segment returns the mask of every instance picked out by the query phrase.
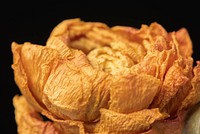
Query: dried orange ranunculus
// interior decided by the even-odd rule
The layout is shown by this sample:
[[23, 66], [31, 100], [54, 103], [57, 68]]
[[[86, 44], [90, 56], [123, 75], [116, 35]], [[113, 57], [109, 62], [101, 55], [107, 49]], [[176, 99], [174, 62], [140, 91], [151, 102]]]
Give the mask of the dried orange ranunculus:
[[[85, 22], [78, 19], [69, 19], [62, 22], [55, 27], [50, 35], [45, 46], [34, 44], [27, 42], [23, 44], [12, 43], [13, 62], [12, 67], [14, 71], [15, 80], [23, 96], [15, 96], [13, 100], [15, 111], [16, 120], [18, 127], [18, 133], [69, 133], [143, 133], [147, 134], [154, 133], [181, 133], [183, 125], [183, 118], [184, 112], [199, 101], [200, 97], [200, 62], [193, 68], [192, 47], [192, 43], [187, 30], [183, 28], [175, 32], [168, 32], [159, 24], [155, 22], [148, 25], [142, 25], [140, 29], [124, 26], [119, 26], [109, 27], [105, 24], [97, 22]], [[51, 121], [44, 121], [41, 115], [45, 116]]]

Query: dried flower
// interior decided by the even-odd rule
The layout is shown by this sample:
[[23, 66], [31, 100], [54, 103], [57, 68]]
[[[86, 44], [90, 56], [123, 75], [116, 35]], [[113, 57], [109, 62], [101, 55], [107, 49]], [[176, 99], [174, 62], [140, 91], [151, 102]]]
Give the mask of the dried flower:
[[[55, 27], [49, 37], [45, 46], [34, 44], [27, 42], [23, 44], [12, 43], [13, 61], [12, 67], [14, 71], [15, 80], [23, 96], [15, 96], [13, 100], [15, 108], [16, 121], [18, 125], [18, 133], [25, 133], [91, 133], [159, 133], [160, 131], [180, 133], [182, 129], [184, 111], [199, 102], [200, 94], [200, 62], [193, 68], [192, 47], [192, 43], [187, 30], [183, 28], [175, 32], [168, 32], [159, 24], [155, 22], [150, 24], [150, 26], [142, 25], [140, 29], [126, 26], [119, 26], [109, 27], [105, 24], [97, 22], [85, 22], [78, 19], [70, 19], [62, 22]], [[45, 116], [52, 121], [43, 121], [41, 115]]]

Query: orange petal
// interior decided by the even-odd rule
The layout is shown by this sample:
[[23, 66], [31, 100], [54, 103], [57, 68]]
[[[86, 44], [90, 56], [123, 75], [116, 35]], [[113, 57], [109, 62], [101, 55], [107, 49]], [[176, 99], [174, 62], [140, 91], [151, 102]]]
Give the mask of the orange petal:
[[193, 53], [192, 46], [192, 42], [191, 40], [188, 32], [187, 29], [183, 28], [182, 28], [176, 32], [176, 38], [179, 44], [179, 47], [181, 55], [185, 57], [191, 57], [192, 53]]
[[180, 108], [179, 109], [179, 110], [186, 109], [187, 109], [198, 103], [200, 100], [200, 62], [198, 61], [197, 60], [197, 65], [195, 66], [193, 70], [194, 74], [194, 76], [191, 81], [192, 87], [187, 96], [182, 103]]
[[54, 119], [54, 122], [50, 121], [44, 121], [43, 119], [38, 112], [33, 109], [26, 101], [26, 100], [23, 96], [19, 96], [15, 95], [13, 99], [13, 104], [15, 108], [15, 118], [17, 125], [18, 133], [33, 134], [33, 133], [40, 134], [56, 134], [60, 133], [65, 134], [84, 133], [85, 133], [84, 130], [83, 126], [80, 122], [72, 121], [62, 121]]
[[161, 81], [158, 79], [149, 75], [143, 74], [136, 74], [132, 73], [134, 74], [125, 74], [118, 77], [119, 76], [116, 76], [111, 86], [110, 93], [110, 102], [109, 100], [110, 105], [109, 109], [121, 113], [130, 113], [144, 109], [148, 108], [149, 106], [152, 102], [155, 96], [158, 92], [161, 85]]
[[151, 129], [145, 132], [139, 134], [179, 134], [183, 133], [184, 126], [185, 122], [185, 118], [187, 113], [186, 111], [183, 111], [177, 115], [179, 116], [173, 119], [167, 119], [156, 121], [151, 125]]
[[149, 129], [154, 122], [158, 120], [162, 120], [168, 117], [169, 116], [165, 113], [160, 113], [158, 109], [146, 109], [128, 114], [121, 114], [110, 110], [104, 109], [102, 109], [100, 110], [101, 114], [100, 122], [99, 122], [93, 126], [91, 124], [87, 126], [88, 125], [85, 126], [86, 130], [93, 133], [93, 132], [104, 133], [119, 133], [123, 134], [132, 133], [136, 133], [143, 132]]
[[[109, 88], [110, 82], [109, 77], [105, 73], [96, 71], [86, 64], [84, 65], [76, 65], [75, 62], [69, 61], [63, 63], [59, 63], [55, 70], [52, 70], [51, 74], [50, 74], [43, 91], [44, 96], [43, 101], [47, 108], [53, 113], [62, 118], [70, 118], [76, 120], [88, 121], [95, 120], [99, 115], [99, 108], [103, 107], [107, 107], [109, 96]], [[81, 64], [78, 61], [77, 64]], [[78, 58], [75, 60], [79, 60]]]
[[[15, 81], [19, 88], [21, 92], [27, 100], [28, 102], [34, 106], [36, 110], [41, 111], [42, 111], [43, 107], [44, 108], [46, 107], [42, 104], [40, 99], [42, 94], [42, 91], [38, 92], [39, 93], [37, 96], [37, 90], [35, 91], [31, 91], [32, 88], [30, 84], [29, 86], [30, 81], [26, 73], [26, 70], [24, 69], [24, 65], [22, 61], [22, 57], [23, 53], [21, 55], [21, 51], [23, 46], [18, 44], [14, 42], [15, 43], [12, 43], [13, 61], [12, 67], [14, 71]], [[41, 87], [40, 83], [38, 83], [39, 87]], [[30, 59], [29, 63], [32, 62]], [[30, 45], [28, 44], [28, 42], [26, 46]], [[39, 75], [38, 73], [35, 75]], [[32, 68], [32, 67], [33, 66], [29, 67]], [[32, 85], [32, 86], [36, 87], [33, 85]], [[35, 80], [37, 79], [32, 79]], [[30, 66], [29, 64], [28, 66]], [[43, 82], [42, 80], [41, 82]]]

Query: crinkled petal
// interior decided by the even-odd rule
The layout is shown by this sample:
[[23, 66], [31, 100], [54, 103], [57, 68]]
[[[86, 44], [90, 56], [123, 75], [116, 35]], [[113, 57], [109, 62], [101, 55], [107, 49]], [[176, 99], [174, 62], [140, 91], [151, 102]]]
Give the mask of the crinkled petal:
[[[68, 117], [75, 120], [90, 121], [96, 119], [99, 115], [99, 108], [103, 107], [107, 107], [108, 102], [109, 98], [109, 77], [103, 73], [95, 71], [91, 67], [87, 65], [81, 66], [75, 65], [69, 61], [58, 65], [55, 70], [53, 70], [48, 79], [43, 91], [44, 95], [43, 102], [49, 110], [57, 115], [62, 118], [66, 118]], [[75, 82], [77, 83], [72, 83]]]
[[182, 112], [178, 114], [176, 118], [171, 119], [167, 118], [169, 119], [160, 120], [155, 122], [151, 125], [151, 129], [145, 132], [141, 133], [142, 134], [182, 134], [183, 132], [183, 130], [185, 122], [185, 118], [187, 114], [187, 111], [182, 111]]
[[198, 61], [197, 60], [197, 65], [195, 66], [193, 70], [194, 74], [194, 76], [191, 81], [192, 87], [188, 93], [186, 97], [182, 102], [181, 107], [180, 105], [179, 111], [183, 109], [189, 109], [187, 108], [191, 107], [196, 104], [200, 101], [200, 62]]
[[192, 47], [192, 42], [188, 32], [186, 28], [182, 28], [175, 33], [176, 34], [176, 38], [179, 44], [179, 47], [181, 55], [185, 57], [189, 57], [191, 56], [193, 52]]
[[17, 95], [13, 98], [13, 102], [15, 109], [15, 117], [17, 125], [18, 133], [21, 134], [61, 134], [59, 133], [66, 134], [74, 134], [76, 133], [83, 134], [85, 133], [84, 130], [82, 123], [79, 122], [66, 120], [67, 121], [61, 121], [56, 119], [55, 118], [53, 122], [51, 121], [44, 121], [40, 114], [36, 111], [35, 112], [34, 108], [29, 105], [26, 100], [23, 96], [17, 96]]
[[110, 95], [110, 99], [109, 103], [110, 103], [109, 109], [121, 113], [130, 113], [144, 109], [148, 108], [149, 106], [152, 102], [155, 96], [158, 92], [161, 85], [161, 81], [158, 79], [149, 75], [144, 74], [140, 74], [132, 73], [133, 74], [128, 74], [120, 76], [115, 78], [112, 85], [111, 84]]
[[[44, 85], [40, 85], [45, 81], [42, 79], [39, 80], [41, 81], [39, 81], [33, 77], [33, 79], [30, 79], [29, 80], [28, 74], [29, 76], [35, 75], [37, 78], [42, 75], [38, 73], [40, 72], [36, 72], [41, 70], [35, 70], [33, 69], [33, 65], [39, 67], [37, 63], [32, 61], [33, 59], [28, 60], [28, 63], [31, 63], [25, 66], [30, 66], [30, 70], [31, 70], [34, 72], [33, 75], [31, 71], [29, 71], [29, 74], [25, 71], [27, 71], [24, 67], [25, 63], [23, 58], [21, 57], [26, 55], [26, 54], [22, 52], [21, 53], [23, 46], [18, 44], [14, 42], [13, 44], [12, 42], [12, 51], [14, 56], [13, 57], [13, 62], [12, 67], [14, 71], [15, 81], [19, 88], [21, 92], [30, 104], [34, 106], [38, 111], [42, 111], [43, 107], [44, 109], [45, 107], [41, 102], [42, 92], [42, 88], [39, 88], [43, 86]], [[30, 53], [32, 52], [26, 51], [28, 52], [27, 56], [31, 57], [33, 58]], [[30, 44], [28, 42], [25, 47], [27, 48]], [[35, 87], [38, 89], [34, 89], [32, 92], [31, 89]], [[40, 59], [35, 59], [38, 61], [40, 61]], [[44, 75], [43, 76], [43, 78], [47, 78]], [[33, 83], [33, 82], [37, 82], [38, 83]], [[38, 87], [35, 86], [38, 85]], [[35, 73], [37, 74], [34, 74]]]
[[145, 131], [149, 129], [154, 122], [158, 120], [162, 120], [168, 117], [168, 114], [164, 113], [160, 113], [159, 109], [146, 109], [128, 114], [122, 114], [105, 109], [102, 109], [100, 110], [101, 114], [100, 122], [99, 122], [96, 124], [91, 125], [91, 124], [87, 126], [87, 124], [85, 127], [88, 132], [105, 133], [114, 133], [118, 134], [118, 133], [122, 134], [133, 133], [137, 133]]

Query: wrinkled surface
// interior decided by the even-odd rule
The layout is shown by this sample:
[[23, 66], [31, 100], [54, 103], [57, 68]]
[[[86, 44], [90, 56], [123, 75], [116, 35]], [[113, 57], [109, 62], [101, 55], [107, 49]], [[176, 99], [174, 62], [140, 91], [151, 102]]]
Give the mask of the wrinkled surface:
[[[193, 66], [192, 49], [192, 42], [186, 29], [182, 27], [179, 31], [167, 32], [160, 24], [153, 22], [148, 26], [143, 24], [140, 29], [126, 26], [120, 26], [108, 27], [106, 24], [98, 22], [85, 22], [78, 19], [69, 19], [62, 22], [53, 29], [45, 45], [33, 44], [29, 42], [25, 42], [24, 44], [12, 43], [13, 62], [12, 66], [14, 73], [15, 81], [23, 96], [15, 96], [13, 102], [15, 109], [16, 121], [18, 125], [18, 133], [29, 133], [34, 130], [39, 133], [160, 133], [161, 129], [164, 133], [181, 132], [183, 124], [184, 115], [182, 114], [200, 101], [200, 63], [198, 60], [196, 66]], [[43, 121], [40, 114], [46, 117], [52, 121]], [[23, 112], [22, 108], [23, 104], [25, 108]]]
[[93, 127], [93, 130], [89, 129], [88, 131], [99, 133], [134, 133], [132, 132], [138, 133], [149, 129], [150, 128], [150, 124], [154, 123], [157, 120], [165, 119], [169, 115], [162, 113], [161, 112], [160, 114], [159, 109], [146, 109], [136, 112], [134, 112], [130, 114], [122, 114], [112, 111], [104, 109], [102, 109], [100, 110], [101, 114], [100, 122], [99, 122], [93, 126], [92, 125], [88, 127]]
[[[152, 102], [155, 96], [158, 92], [159, 88], [161, 84], [160, 80], [156, 79], [156, 78], [149, 75], [143, 74], [138, 74], [130, 73], [126, 75], [124, 75], [124, 74], [117, 78], [113, 79], [113, 84], [110, 88], [110, 104], [109, 108], [114, 111], [121, 113], [130, 113], [144, 109], [148, 108], [149, 106]], [[143, 83], [145, 84], [140, 84]]]
[[17, 96], [17, 95], [13, 97], [13, 102], [15, 109], [15, 119], [18, 125], [18, 133], [27, 134], [27, 133], [36, 134], [40, 133], [47, 134], [69, 134], [80, 133], [84, 133], [84, 131], [82, 123], [77, 121], [67, 120], [58, 120], [54, 118], [52, 118], [53, 122], [51, 121], [44, 121], [44, 120], [40, 114], [31, 106], [27, 103], [26, 99], [22, 96]]

